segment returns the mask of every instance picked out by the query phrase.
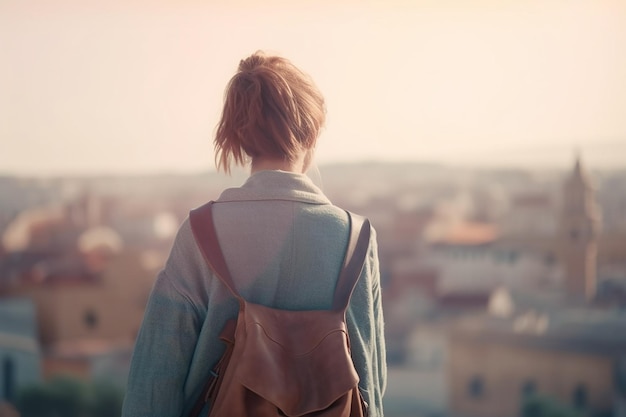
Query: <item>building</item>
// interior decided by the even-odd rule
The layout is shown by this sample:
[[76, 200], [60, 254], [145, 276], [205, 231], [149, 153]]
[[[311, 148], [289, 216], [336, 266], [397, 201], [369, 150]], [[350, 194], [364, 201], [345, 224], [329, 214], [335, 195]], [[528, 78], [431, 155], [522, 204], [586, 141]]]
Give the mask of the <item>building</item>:
[[549, 237], [555, 234], [557, 226], [556, 204], [553, 198], [545, 191], [541, 192], [528, 192], [521, 194], [515, 195], [512, 199], [507, 215], [501, 223], [501, 234], [511, 236]]
[[132, 346], [140, 326], [148, 296], [158, 269], [165, 262], [160, 251], [150, 248], [126, 247], [119, 234], [106, 225], [99, 224], [97, 206], [88, 198], [69, 205], [64, 209], [36, 209], [18, 216], [5, 232], [3, 240], [8, 252], [0, 259], [0, 301], [9, 303], [16, 299], [31, 299], [35, 340], [41, 344], [42, 356], [41, 372], [44, 377], [62, 373], [88, 378], [99, 376], [110, 376], [118, 380], [126, 373]]
[[472, 317], [461, 321], [449, 332], [447, 380], [449, 384], [449, 407], [453, 412], [464, 416], [499, 417], [518, 416], [525, 399], [532, 394], [544, 395], [581, 410], [590, 416], [620, 416], [626, 411], [620, 404], [626, 396], [626, 318], [617, 312], [593, 311], [584, 309], [566, 309], [555, 315], [550, 315], [529, 311], [507, 317]]

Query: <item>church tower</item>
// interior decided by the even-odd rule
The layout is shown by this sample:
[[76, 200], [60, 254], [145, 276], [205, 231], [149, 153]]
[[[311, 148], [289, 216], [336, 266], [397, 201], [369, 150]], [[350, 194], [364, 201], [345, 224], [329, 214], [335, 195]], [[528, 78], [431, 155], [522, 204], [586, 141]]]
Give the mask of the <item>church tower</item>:
[[560, 221], [560, 236], [562, 260], [565, 276], [565, 288], [573, 296], [590, 300], [594, 298], [596, 293], [597, 243], [600, 225], [600, 212], [594, 197], [594, 189], [588, 174], [581, 163], [580, 156], [577, 156], [574, 168], [570, 175], [566, 178], [563, 188], [563, 202]]

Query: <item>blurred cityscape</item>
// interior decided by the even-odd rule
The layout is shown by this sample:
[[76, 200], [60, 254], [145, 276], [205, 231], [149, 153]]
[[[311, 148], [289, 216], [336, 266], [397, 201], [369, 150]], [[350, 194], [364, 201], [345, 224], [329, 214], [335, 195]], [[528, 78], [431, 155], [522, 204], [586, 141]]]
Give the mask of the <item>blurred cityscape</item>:
[[[335, 204], [369, 217], [378, 232], [388, 353], [389, 383], [385, 399], [387, 417], [432, 416], [476, 417], [563, 416], [626, 417], [626, 170], [601, 170], [586, 168], [583, 157], [572, 158], [570, 170], [486, 170], [411, 163], [370, 163], [322, 166], [316, 181]], [[225, 187], [241, 185], [247, 175], [241, 171], [230, 177], [217, 173], [123, 177], [53, 178], [0, 177], [0, 416], [37, 415], [23, 410], [23, 390], [67, 374], [79, 381], [107, 381], [123, 390], [134, 341], [154, 278], [166, 259], [175, 234], [190, 209], [218, 196]]]

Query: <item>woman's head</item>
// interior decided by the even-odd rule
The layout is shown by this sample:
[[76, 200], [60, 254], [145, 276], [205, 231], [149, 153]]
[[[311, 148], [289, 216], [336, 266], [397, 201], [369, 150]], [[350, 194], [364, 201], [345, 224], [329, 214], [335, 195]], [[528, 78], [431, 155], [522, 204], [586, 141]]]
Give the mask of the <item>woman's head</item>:
[[325, 120], [325, 106], [323, 97], [311, 79], [286, 59], [258, 52], [239, 62], [238, 71], [229, 82], [225, 94], [225, 101], [222, 116], [217, 128], [215, 142], [217, 168], [228, 172], [232, 161], [237, 165], [244, 165], [247, 157], [275, 159], [292, 162], [313, 149]]

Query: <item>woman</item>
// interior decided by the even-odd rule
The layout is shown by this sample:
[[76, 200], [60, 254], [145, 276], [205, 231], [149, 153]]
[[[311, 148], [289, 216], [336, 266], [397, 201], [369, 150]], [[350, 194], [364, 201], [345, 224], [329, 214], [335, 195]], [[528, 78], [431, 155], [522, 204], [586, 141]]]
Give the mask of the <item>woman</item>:
[[[217, 129], [215, 141], [217, 167], [229, 173], [232, 162], [239, 165], [250, 163], [251, 175], [241, 187], [225, 190], [213, 206], [213, 216], [220, 246], [239, 293], [248, 301], [280, 309], [301, 310], [327, 309], [331, 307], [337, 274], [341, 268], [349, 233], [349, 220], [345, 211], [333, 205], [305, 174], [310, 165], [317, 139], [326, 117], [323, 97], [310, 79], [287, 60], [258, 52], [240, 62], [238, 71], [228, 84], [222, 117]], [[158, 276], [150, 297], [134, 351], [122, 417], [186, 417], [199, 395], [211, 369], [225, 350], [218, 336], [226, 321], [237, 317], [238, 302], [214, 275], [205, 262], [187, 220], [180, 228], [167, 263]], [[353, 360], [360, 379], [359, 387], [373, 417], [382, 416], [382, 398], [386, 383], [385, 351], [376, 238], [372, 232], [365, 265], [349, 304], [347, 318]]]

